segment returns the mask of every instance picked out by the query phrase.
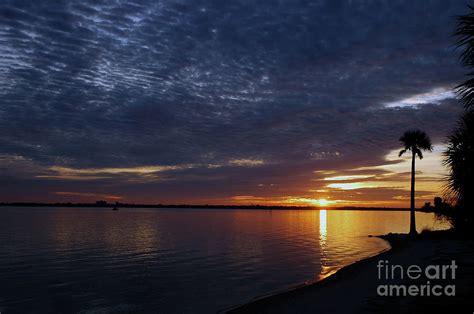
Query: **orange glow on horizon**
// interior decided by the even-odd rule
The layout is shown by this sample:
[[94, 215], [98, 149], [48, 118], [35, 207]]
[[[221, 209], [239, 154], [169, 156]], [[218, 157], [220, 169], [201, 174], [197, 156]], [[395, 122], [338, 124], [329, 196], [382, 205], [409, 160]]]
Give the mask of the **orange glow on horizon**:
[[[103, 199], [118, 200], [123, 203], [152, 204], [240, 205], [289, 206], [324, 208], [352, 206], [357, 207], [369, 207], [408, 208], [410, 197], [410, 170], [411, 166], [409, 157], [398, 158], [398, 150], [392, 150], [385, 156], [386, 163], [370, 166], [349, 167], [349, 168], [340, 167], [336, 170], [309, 170], [315, 174], [308, 179], [293, 181], [282, 178], [266, 183], [250, 184], [238, 194], [212, 197], [190, 197], [186, 193], [156, 197], [138, 195], [129, 195], [125, 192], [109, 191], [105, 189], [100, 193], [92, 189], [88, 191], [62, 190], [51, 192], [51, 199], [68, 202], [79, 202]], [[209, 165], [185, 164], [181, 165], [104, 168], [84, 168], [80, 169], [58, 166], [50, 167], [38, 177], [59, 178], [63, 180], [80, 180], [113, 179], [136, 183], [151, 182], [172, 179], [171, 173], [202, 167], [209, 169]], [[432, 202], [435, 196], [442, 196], [443, 180], [446, 170], [442, 164], [442, 153], [445, 148], [441, 145], [435, 145], [432, 153], [426, 154], [423, 160], [417, 160], [416, 169], [416, 206], [420, 207], [426, 202]], [[247, 158], [249, 159], [234, 159], [218, 166], [253, 167], [265, 164], [264, 160]]]
[[325, 199], [318, 199], [317, 201], [320, 207], [321, 206], [327, 206], [329, 203], [329, 201]]
[[324, 199], [326, 198], [321, 198], [315, 199], [311, 198], [299, 197], [295, 197], [293, 198], [289, 198], [283, 201], [283, 203], [300, 206], [303, 205], [312, 205], [320, 207], [324, 207], [327, 206], [332, 205], [338, 202], [339, 201]]

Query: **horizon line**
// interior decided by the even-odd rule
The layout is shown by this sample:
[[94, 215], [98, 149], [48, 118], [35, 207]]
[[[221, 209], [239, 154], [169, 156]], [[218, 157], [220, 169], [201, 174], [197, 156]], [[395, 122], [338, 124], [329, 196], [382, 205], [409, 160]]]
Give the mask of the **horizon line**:
[[371, 206], [314, 206], [292, 205], [272, 205], [250, 204], [164, 204], [160, 203], [150, 204], [111, 202], [102, 202], [99, 201], [95, 202], [75, 202], [77, 203], [69, 202], [0, 202], [0, 206], [15, 206], [38, 207], [45, 207], [49, 206], [54, 207], [112, 207], [117, 206], [135, 208], [139, 207], [150, 208], [217, 208], [221, 207], [226, 208], [265, 208], [270, 209], [274, 208], [285, 209], [324, 209], [328, 210], [347, 209], [365, 209], [369, 210], [371, 209], [378, 210], [382, 209], [391, 210], [408, 210], [411, 208], [405, 207], [393, 207]]

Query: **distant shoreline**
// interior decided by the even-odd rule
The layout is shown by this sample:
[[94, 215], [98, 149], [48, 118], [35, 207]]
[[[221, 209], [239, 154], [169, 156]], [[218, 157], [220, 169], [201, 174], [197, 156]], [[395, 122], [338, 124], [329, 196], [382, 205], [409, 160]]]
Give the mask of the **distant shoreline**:
[[[183, 209], [187, 208], [204, 209], [236, 209], [281, 210], [313, 210], [317, 209], [334, 210], [351, 210], [372, 211], [376, 210], [383, 211], [409, 211], [409, 208], [372, 207], [357, 207], [353, 206], [337, 207], [300, 206], [278, 206], [256, 205], [216, 205], [176, 204], [141, 204], [119, 203], [45, 203], [23, 202], [1, 202], [0, 207], [66, 207], [76, 208], [81, 207], [97, 207], [112, 208], [116, 206], [122, 208], [172, 208]], [[421, 211], [420, 209], [416, 209], [417, 211]]]

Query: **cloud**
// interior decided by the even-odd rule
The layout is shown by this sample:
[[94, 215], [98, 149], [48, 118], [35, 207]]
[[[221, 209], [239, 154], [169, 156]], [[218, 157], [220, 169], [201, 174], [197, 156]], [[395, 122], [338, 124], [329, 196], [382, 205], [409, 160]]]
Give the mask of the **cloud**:
[[439, 88], [435, 88], [428, 92], [413, 95], [394, 102], [385, 103], [384, 106], [388, 108], [405, 108], [403, 107], [419, 108], [420, 105], [429, 104], [438, 104], [442, 101], [448, 99], [456, 99], [457, 97], [454, 88], [445, 88], [441, 87]]
[[131, 175], [140, 176], [146, 179], [155, 180], [159, 179], [158, 173], [165, 172], [175, 171], [192, 168], [192, 165], [177, 165], [173, 166], [145, 166], [139, 167], [117, 168], [90, 168], [78, 169], [56, 166], [49, 167], [48, 170], [52, 172], [52, 175], [39, 175], [38, 178], [43, 178], [75, 180], [92, 180], [111, 179], [118, 175]]
[[351, 180], [364, 179], [371, 178], [374, 176], [368, 175], [342, 175], [344, 176], [339, 176], [327, 177], [322, 180], [329, 181], [344, 181]]
[[112, 195], [103, 194], [87, 193], [73, 192], [69, 192], [57, 191], [59, 192], [54, 192], [54, 194], [62, 196], [69, 196], [80, 197], [96, 199], [99, 198], [99, 199], [118, 200], [123, 199], [123, 197], [122, 196]]
[[458, 1], [432, 1], [429, 6], [421, 2], [309, 1], [272, 3], [236, 1], [141, 1], [134, 3], [125, 0], [89, 1], [8, 1], [3, 1], [0, 14], [0, 156], [11, 156], [0, 160], [3, 187], [0, 199], [10, 199], [26, 187], [31, 190], [31, 199], [39, 199], [62, 186], [71, 191], [84, 191], [85, 186], [124, 196], [128, 200], [157, 202], [165, 199], [171, 202], [230, 199], [235, 195], [251, 195], [273, 200], [288, 196], [304, 197], [307, 190], [325, 190], [314, 171], [384, 166], [386, 154], [398, 147], [398, 137], [407, 129], [418, 127], [425, 131], [437, 142], [443, 142], [461, 109], [448, 89], [464, 79], [451, 34], [455, 24], [454, 16], [467, 11], [467, 7]]
[[264, 163], [264, 161], [260, 159], [231, 159], [229, 162], [230, 165], [241, 166], [256, 166], [263, 165]]

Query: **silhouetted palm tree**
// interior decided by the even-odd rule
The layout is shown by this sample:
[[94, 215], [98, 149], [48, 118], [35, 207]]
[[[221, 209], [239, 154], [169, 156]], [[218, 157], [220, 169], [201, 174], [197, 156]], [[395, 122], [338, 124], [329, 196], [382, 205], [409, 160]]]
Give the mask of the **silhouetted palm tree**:
[[[468, 14], [458, 17], [458, 26], [455, 35], [458, 39], [457, 41], [458, 47], [464, 47], [461, 58], [465, 67], [471, 70], [474, 69], [474, 7], [470, 6], [471, 12]], [[465, 81], [457, 87], [457, 92], [461, 97], [466, 109], [474, 109], [474, 72], [468, 73], [469, 79]]]
[[469, 226], [472, 222], [474, 203], [474, 138], [474, 111], [464, 113], [462, 117], [457, 129], [450, 135], [444, 161], [449, 170], [447, 186], [457, 202], [458, 215], [455, 217], [459, 220], [454, 223], [462, 223], [463, 227]]
[[447, 186], [450, 193], [455, 198], [456, 204], [454, 216], [454, 221], [456, 229], [474, 230], [474, 195], [473, 191], [474, 181], [474, 7], [470, 6], [471, 11], [467, 14], [459, 17], [457, 29], [455, 35], [458, 39], [457, 43], [458, 47], [462, 47], [463, 51], [461, 56], [464, 66], [469, 70], [468, 75], [469, 79], [465, 81], [457, 87], [458, 96], [460, 96], [466, 110], [460, 120], [458, 127], [448, 138], [448, 147], [445, 153], [445, 164], [449, 169], [448, 182]]
[[417, 155], [421, 160], [423, 157], [422, 150], [432, 151], [432, 146], [431, 141], [425, 132], [418, 130], [414, 130], [412, 131], [406, 131], [400, 138], [400, 142], [404, 145], [404, 149], [400, 150], [399, 157], [401, 157], [406, 151], [411, 151], [412, 155], [411, 174], [411, 191], [410, 214], [410, 228], [409, 235], [416, 235], [415, 212], [415, 160]]

